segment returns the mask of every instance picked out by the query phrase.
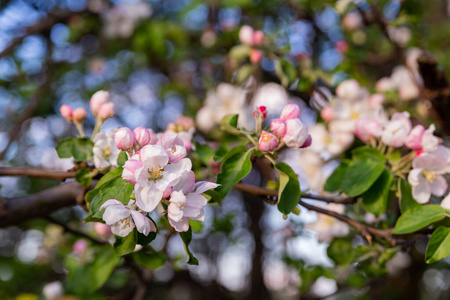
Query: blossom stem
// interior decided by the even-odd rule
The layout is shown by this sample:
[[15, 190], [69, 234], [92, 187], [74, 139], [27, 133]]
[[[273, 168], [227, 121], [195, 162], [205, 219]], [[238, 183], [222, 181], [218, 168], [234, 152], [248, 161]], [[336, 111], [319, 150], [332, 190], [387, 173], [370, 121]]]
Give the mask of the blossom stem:
[[82, 124], [81, 122], [74, 122], [76, 128], [81, 138], [85, 137], [85, 136]]
[[258, 150], [258, 145], [257, 143], [249, 133], [242, 131], [243, 134], [252, 142], [256, 149], [257, 148]]
[[96, 122], [92, 135], [92, 138], [94, 138], [96, 134], [100, 131], [100, 129], [103, 124], [103, 120], [99, 118], [98, 119], [97, 117]]
[[274, 160], [271, 156], [272, 155], [267, 154], [263, 155], [275, 166], [276, 162]]

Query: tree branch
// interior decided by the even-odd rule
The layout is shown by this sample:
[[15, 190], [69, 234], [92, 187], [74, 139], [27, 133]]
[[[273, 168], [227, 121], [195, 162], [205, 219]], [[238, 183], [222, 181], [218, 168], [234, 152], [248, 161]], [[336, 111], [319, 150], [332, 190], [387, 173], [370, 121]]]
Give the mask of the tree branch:
[[37, 168], [19, 167], [0, 167], [0, 176], [16, 176], [35, 177], [47, 179], [52, 179], [54, 180], [63, 181], [68, 178], [74, 178], [77, 172], [71, 171], [54, 171], [41, 169]]
[[[81, 199], [83, 202], [85, 187], [76, 182], [70, 182], [34, 194], [21, 197], [11, 198], [0, 198], [0, 227], [4, 227], [21, 223], [37, 217], [45, 217], [54, 211], [64, 207], [76, 205]], [[95, 187], [96, 181], [93, 181], [91, 188]]]

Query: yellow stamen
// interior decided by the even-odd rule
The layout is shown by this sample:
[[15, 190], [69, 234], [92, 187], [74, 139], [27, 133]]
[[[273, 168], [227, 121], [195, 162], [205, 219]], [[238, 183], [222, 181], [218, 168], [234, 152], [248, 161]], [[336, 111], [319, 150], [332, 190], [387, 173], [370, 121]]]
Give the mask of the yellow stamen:
[[427, 180], [431, 183], [433, 183], [436, 177], [436, 174], [433, 172], [431, 172], [424, 170], [422, 173]]

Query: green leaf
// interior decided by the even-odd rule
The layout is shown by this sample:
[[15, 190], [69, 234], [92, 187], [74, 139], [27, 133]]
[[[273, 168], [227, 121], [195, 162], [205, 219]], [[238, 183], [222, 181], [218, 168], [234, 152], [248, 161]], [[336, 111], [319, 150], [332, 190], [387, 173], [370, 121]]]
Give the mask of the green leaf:
[[297, 78], [297, 73], [296, 69], [286, 60], [284, 59], [280, 59], [275, 61], [275, 71], [283, 86], [286, 87], [290, 86]]
[[190, 227], [189, 230], [185, 232], [179, 232], [179, 234], [182, 240], [183, 240], [184, 246], [186, 253], [188, 256], [186, 263], [192, 265], [198, 265], [198, 261], [193, 255], [189, 249], [189, 245], [192, 239], [192, 232]]
[[224, 143], [220, 145], [220, 146], [217, 150], [213, 157], [214, 161], [219, 162], [223, 161], [223, 160], [227, 154], [228, 153], [228, 149], [227, 144]]
[[365, 160], [359, 159], [357, 160], [352, 160], [347, 169], [344, 177], [341, 184], [341, 190], [349, 196], [352, 197], [360, 195], [368, 190], [375, 182], [384, 170], [384, 164], [369, 159]]
[[162, 266], [163, 266], [167, 259], [165, 255], [163, 253], [155, 251], [148, 251], [147, 249], [143, 249], [141, 250], [136, 252], [132, 254], [132, 256], [135, 262], [142, 267], [148, 269], [156, 269]]
[[68, 158], [73, 157], [75, 161], [91, 161], [93, 158], [93, 148], [94, 144], [92, 140], [86, 137], [84, 138], [78, 138], [74, 137], [76, 138], [67, 139], [60, 142], [58, 144], [56, 147], [56, 150], [60, 158]]
[[237, 129], [238, 117], [240, 115], [236, 114], [228, 114], [223, 117], [221, 121], [221, 129], [226, 131], [232, 134], [238, 135], [241, 132]]
[[357, 148], [352, 151], [352, 160], [371, 160], [382, 164], [386, 163], [386, 157], [379, 151], [374, 148], [366, 146], [362, 146]]
[[341, 163], [335, 170], [328, 178], [325, 184], [324, 189], [325, 191], [330, 192], [336, 192], [340, 190], [341, 185], [351, 161], [349, 160], [343, 160]]
[[388, 204], [389, 194], [393, 178], [392, 172], [389, 169], [385, 168], [379, 178], [375, 182], [362, 196], [364, 209], [378, 217], [385, 212]]
[[399, 204], [400, 210], [403, 214], [404, 213], [408, 210], [415, 207], [422, 206], [413, 198], [412, 193], [412, 188], [410, 184], [404, 179], [399, 179], [398, 185], [399, 197]]
[[237, 84], [241, 84], [245, 82], [252, 74], [254, 72], [255, 68], [253, 65], [249, 64], [245, 64], [238, 69], [235, 75], [235, 80]]
[[136, 246], [137, 242], [137, 235], [138, 233], [135, 227], [126, 237], [115, 236], [114, 251], [115, 249], [117, 256], [122, 256], [133, 252]]
[[96, 217], [101, 217], [104, 212], [100, 212], [100, 208], [107, 200], [114, 199], [121, 201], [125, 205], [127, 205], [130, 199], [131, 194], [133, 191], [133, 185], [120, 177], [117, 177], [106, 183], [100, 187], [97, 195], [90, 204], [90, 210], [94, 215]]
[[221, 172], [217, 176], [217, 183], [222, 185], [215, 189], [221, 194], [222, 198], [226, 196], [236, 183], [237, 183], [242, 179], [250, 172], [252, 165], [250, 159], [251, 151], [247, 151], [246, 146], [239, 146], [232, 149], [225, 157], [222, 163], [221, 168]]
[[195, 151], [192, 151], [192, 154], [196, 154], [198, 159], [205, 165], [208, 166], [210, 165], [210, 161], [213, 156], [214, 156], [214, 152], [211, 148], [211, 147], [205, 144], [206, 145], [198, 144], [200, 143], [195, 143]]
[[334, 239], [327, 249], [327, 255], [338, 265], [347, 265], [352, 263], [353, 261], [354, 254], [355, 250], [352, 245], [350, 241], [343, 239]]
[[121, 151], [118, 157], [117, 162], [120, 167], [122, 167], [128, 159], [128, 155], [127, 155], [126, 151]]
[[249, 46], [245, 45], [239, 45], [232, 47], [229, 52], [229, 55], [232, 59], [240, 61], [238, 60], [241, 60], [245, 59], [249, 56], [250, 50], [251, 49]]
[[93, 289], [94, 291], [100, 288], [107, 280], [120, 260], [120, 258], [115, 255], [113, 248], [108, 245], [103, 248], [100, 253], [96, 254], [92, 269], [92, 273], [94, 281]]
[[443, 219], [445, 216], [445, 209], [438, 205], [422, 205], [408, 210], [399, 217], [396, 224], [394, 229], [393, 234], [405, 234], [413, 232], [428, 226], [433, 223]]
[[90, 186], [92, 178], [90, 170], [88, 169], [82, 168], [84, 169], [80, 169], [76, 172], [75, 179], [77, 181], [82, 185], [86, 186]]
[[300, 185], [297, 174], [293, 171], [291, 167], [284, 163], [280, 162], [275, 165], [275, 169], [279, 172], [279, 177], [278, 203], [277, 205], [280, 212], [286, 215], [293, 211], [296, 207], [300, 198]]
[[450, 255], [450, 229], [446, 227], [440, 226], [433, 233], [430, 239], [427, 247], [425, 256], [425, 260], [427, 264], [433, 263], [445, 258]]

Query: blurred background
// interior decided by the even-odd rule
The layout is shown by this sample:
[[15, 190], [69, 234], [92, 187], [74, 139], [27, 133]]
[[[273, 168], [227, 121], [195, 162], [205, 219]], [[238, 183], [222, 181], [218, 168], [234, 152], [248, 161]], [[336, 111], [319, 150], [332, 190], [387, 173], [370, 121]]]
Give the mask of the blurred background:
[[[450, 33], [450, 2], [446, 0], [382, 0], [378, 1], [322, 0], [259, 0], [160, 0], [142, 1], [72, 0], [0, 0], [0, 165], [5, 166], [29, 166], [54, 170], [69, 170], [72, 166], [70, 159], [59, 159], [54, 148], [57, 142], [75, 134], [75, 129], [57, 113], [62, 103], [88, 109], [90, 96], [97, 90], [109, 90], [117, 115], [107, 121], [101, 130], [108, 132], [123, 125], [132, 128], [142, 126], [160, 131], [183, 115], [196, 119], [197, 131], [193, 140], [201, 144], [221, 137], [210, 116], [226, 111], [242, 113], [242, 127], [252, 122], [251, 113], [256, 105], [266, 105], [273, 116], [277, 116], [284, 104], [292, 101], [303, 108], [302, 120], [309, 125], [320, 119], [317, 112], [318, 90], [324, 99], [333, 92], [333, 87], [344, 79], [353, 78], [371, 92], [388, 90], [386, 104], [398, 110], [411, 109], [414, 117], [429, 122], [429, 103], [420, 100], [420, 77], [408, 83], [397, 78], [402, 76], [402, 65], [417, 70], [414, 55], [427, 51], [437, 59], [446, 75], [450, 73], [449, 39]], [[342, 266], [336, 256], [345, 257], [346, 252], [326, 254], [332, 233], [312, 225], [321, 221], [331, 227], [333, 220], [320, 220], [315, 213], [304, 212], [285, 221], [277, 210], [234, 190], [220, 207], [207, 207], [204, 227], [194, 231], [192, 249], [199, 260], [200, 266], [187, 266], [184, 262], [184, 251], [180, 238], [161, 234], [152, 245], [158, 251], [165, 251], [171, 259], [156, 262], [146, 271], [150, 299], [310, 299], [325, 297], [329, 299], [450, 299], [449, 259], [426, 267], [423, 262], [426, 241], [418, 240], [409, 253], [399, 252], [387, 264], [379, 262]], [[0, 299], [58, 299], [61, 289], [66, 299], [130, 299], [136, 284], [132, 273], [119, 267], [100, 291], [87, 295], [83, 289], [83, 266], [96, 257], [95, 245], [63, 230], [54, 220], [69, 224], [93, 235], [98, 234], [93, 226], [78, 222], [86, 216], [82, 208], [66, 208], [53, 215], [51, 220], [38, 219], [16, 226], [0, 229]], [[239, 59], [239, 30], [244, 23], [264, 32], [268, 43], [261, 60], [252, 64]], [[15, 197], [34, 193], [59, 184], [53, 180], [10, 177], [0, 177], [0, 197]], [[286, 152], [285, 159], [298, 168], [303, 189], [314, 188], [313, 176], [320, 185], [336, 164], [327, 165], [323, 170], [305, 167], [305, 159], [312, 163], [316, 157]], [[275, 60], [281, 57], [288, 62], [300, 79], [285, 83]], [[95, 123], [94, 116], [87, 116], [85, 131], [89, 136]], [[233, 89], [242, 89], [251, 96], [236, 104], [240, 92]], [[260, 175], [251, 173], [246, 180], [257, 183]], [[364, 242], [353, 234], [352, 243], [359, 246]], [[197, 113], [204, 104], [210, 107], [208, 113]], [[381, 85], [387, 82], [395, 87], [386, 89]]]

